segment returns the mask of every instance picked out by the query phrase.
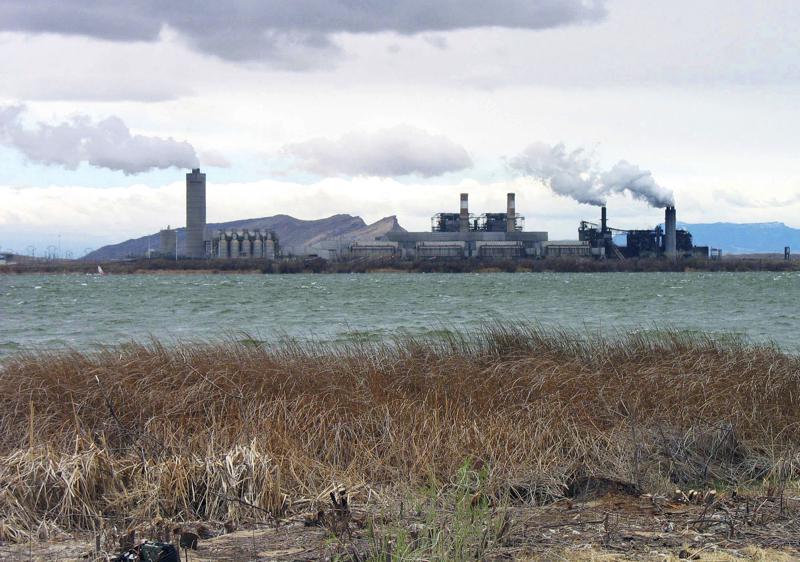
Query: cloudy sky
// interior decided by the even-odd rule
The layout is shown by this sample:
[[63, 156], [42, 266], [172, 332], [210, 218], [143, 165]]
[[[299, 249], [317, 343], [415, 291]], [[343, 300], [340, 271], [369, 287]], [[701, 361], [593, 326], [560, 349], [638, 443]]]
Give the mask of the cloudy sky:
[[551, 239], [575, 237], [578, 220], [600, 214], [591, 204], [606, 201], [615, 227], [646, 227], [663, 218], [659, 206], [674, 198], [680, 222], [783, 222], [800, 228], [800, 3], [795, 0], [381, 0], [159, 1], [151, 0], [3, 0], [0, 9], [0, 248], [22, 252], [34, 245], [38, 255], [57, 243], [77, 256], [88, 249], [184, 223], [184, 172], [199, 164], [209, 174], [208, 219], [212, 222], [285, 213], [312, 220], [336, 213], [358, 214], [369, 222], [393, 214], [408, 229], [428, 229], [433, 212], [458, 209], [458, 192], [469, 191], [472, 212], [502, 211], [507, 191], [514, 191], [528, 229], [549, 230]]

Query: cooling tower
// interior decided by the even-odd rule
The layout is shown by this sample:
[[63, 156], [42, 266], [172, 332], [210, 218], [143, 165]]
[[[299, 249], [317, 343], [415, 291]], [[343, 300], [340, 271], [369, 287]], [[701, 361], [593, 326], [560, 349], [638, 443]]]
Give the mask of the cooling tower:
[[186, 175], [186, 248], [185, 255], [190, 258], [205, 258], [206, 197], [206, 174], [200, 172], [200, 168], [196, 168]]

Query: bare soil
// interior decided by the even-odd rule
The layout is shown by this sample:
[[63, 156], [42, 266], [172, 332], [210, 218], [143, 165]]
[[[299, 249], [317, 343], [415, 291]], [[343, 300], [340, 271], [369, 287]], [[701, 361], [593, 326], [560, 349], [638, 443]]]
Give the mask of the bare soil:
[[[719, 497], [706, 493], [688, 501], [688, 497], [666, 497], [632, 494], [625, 490], [600, 488], [580, 498], [566, 498], [545, 506], [518, 505], [495, 509], [494, 515], [508, 518], [507, 530], [488, 548], [484, 560], [508, 560], [800, 560], [800, 497], [726, 494]], [[273, 525], [248, 525], [231, 533], [218, 529], [219, 535], [199, 542], [197, 550], [181, 551], [182, 560], [201, 562], [266, 561], [369, 560], [392, 553], [378, 551], [376, 537], [392, 535], [402, 529], [413, 535], [425, 526], [418, 512], [388, 517], [367, 506], [355, 505], [349, 525], [351, 537], [342, 529], [337, 533], [325, 525], [308, 525], [312, 514], [299, 514]], [[94, 536], [84, 535], [16, 545], [0, 545], [0, 561], [94, 560]]]

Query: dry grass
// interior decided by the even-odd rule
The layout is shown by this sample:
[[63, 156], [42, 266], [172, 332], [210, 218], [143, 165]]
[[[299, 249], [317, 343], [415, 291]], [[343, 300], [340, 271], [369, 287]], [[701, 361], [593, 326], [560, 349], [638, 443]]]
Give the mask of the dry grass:
[[[3, 360], [0, 378], [0, 538], [21, 539], [45, 525], [89, 529], [110, 520], [121, 526], [157, 518], [221, 520], [268, 513], [276, 518], [324, 495], [335, 481], [355, 490], [447, 482], [467, 460], [486, 468], [487, 488], [521, 501], [544, 503], [564, 494], [575, 476], [599, 475], [632, 483], [645, 491], [664, 491], [676, 485], [766, 486], [778, 490], [797, 477], [800, 464], [800, 360], [775, 349], [672, 332], [634, 333], [611, 341], [565, 332], [543, 332], [534, 327], [501, 328], [495, 326], [470, 335], [453, 334], [428, 340], [408, 338], [382, 344], [313, 345], [290, 342], [272, 347], [234, 343], [165, 347], [157, 342], [121, 346], [94, 353], [29, 353]], [[263, 508], [256, 512], [231, 497]]]

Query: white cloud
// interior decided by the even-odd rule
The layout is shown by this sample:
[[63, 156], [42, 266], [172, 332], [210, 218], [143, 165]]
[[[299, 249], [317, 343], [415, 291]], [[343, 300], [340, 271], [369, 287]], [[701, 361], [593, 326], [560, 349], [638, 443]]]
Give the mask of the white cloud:
[[604, 0], [462, 0], [457, 3], [441, 0], [383, 0], [355, 3], [342, 0], [272, 0], [268, 2], [253, 2], [249, 0], [231, 0], [221, 3], [216, 0], [173, 0], [169, 2], [153, 2], [149, 0], [114, 0], [82, 6], [65, 3], [59, 0], [5, 0], [0, 6], [0, 30], [85, 36], [112, 41], [156, 41], [165, 27], [173, 29], [197, 50], [231, 60], [269, 60], [294, 59], [297, 53], [316, 52], [329, 56], [335, 48], [331, 35], [338, 33], [368, 33], [394, 31], [405, 34], [485, 27], [501, 27], [541, 29], [601, 20], [605, 15]]
[[470, 168], [472, 162], [466, 149], [442, 135], [435, 135], [414, 127], [406, 126], [397, 126], [392, 128], [369, 132], [352, 132], [344, 135], [337, 140], [318, 138], [286, 145], [283, 150], [284, 154], [296, 159], [300, 168], [318, 175], [338, 175], [390, 177], [408, 175], [431, 177]]
[[83, 162], [99, 167], [131, 174], [172, 167], [190, 168], [198, 165], [198, 160], [193, 147], [188, 143], [172, 139], [132, 134], [126, 124], [118, 117], [112, 116], [95, 123], [86, 115], [75, 115], [71, 120], [53, 125], [41, 122], [34, 128], [26, 128], [22, 122], [24, 106], [0, 106], [0, 142], [19, 151], [30, 161], [46, 165], [59, 165], [69, 169], [75, 169]]

